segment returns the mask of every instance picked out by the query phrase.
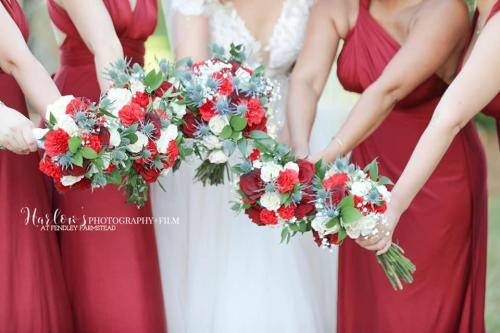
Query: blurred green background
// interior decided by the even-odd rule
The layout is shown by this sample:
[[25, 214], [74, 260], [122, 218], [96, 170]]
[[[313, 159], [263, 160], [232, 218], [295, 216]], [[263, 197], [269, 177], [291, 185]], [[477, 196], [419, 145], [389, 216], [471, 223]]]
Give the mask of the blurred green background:
[[[490, 216], [489, 225], [488, 260], [486, 320], [489, 333], [500, 333], [500, 241], [496, 241], [500, 238], [500, 156], [494, 121], [484, 116], [480, 116], [477, 120], [488, 157], [490, 202], [489, 211]], [[24, 0], [23, 4], [31, 27], [30, 47], [48, 70], [52, 72], [57, 68], [57, 47], [53, 39], [53, 33], [48, 20], [45, 0]], [[333, 70], [331, 76], [321, 100], [318, 115], [317, 123], [331, 124], [331, 131], [328, 133], [313, 131], [313, 144], [322, 146], [325, 138], [330, 138], [340, 125], [356, 99], [355, 95], [345, 92], [340, 86]], [[155, 58], [167, 58], [172, 59], [173, 55], [169, 43], [163, 12], [160, 6], [160, 15], [156, 32], [147, 42], [146, 64], [152, 64]], [[474, 0], [466, 0], [470, 8], [474, 8]]]

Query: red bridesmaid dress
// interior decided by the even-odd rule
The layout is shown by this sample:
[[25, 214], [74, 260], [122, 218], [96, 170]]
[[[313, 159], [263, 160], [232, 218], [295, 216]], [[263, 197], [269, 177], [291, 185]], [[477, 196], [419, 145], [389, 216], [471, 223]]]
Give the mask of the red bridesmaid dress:
[[[73, 331], [72, 316], [63, 276], [60, 254], [55, 233], [51, 231], [43, 231], [37, 222], [45, 221], [45, 215], [52, 213], [49, 196], [50, 193], [38, 168], [39, 157], [37, 153], [24, 156], [17, 155], [6, 151], [0, 151], [0, 332], [10, 332], [29, 333], [33, 332], [50, 333], [64, 333]], [[0, 101], [28, 117], [28, 114], [23, 93], [13, 77], [0, 70]], [[18, 26], [26, 41], [28, 37], [28, 26], [21, 8], [15, 0], [0, 0], [0, 6], [4, 6]], [[29, 224], [25, 223], [29, 217]]]
[[[402, 217], [392, 239], [404, 248], [408, 257], [416, 264], [415, 282], [401, 291], [394, 291], [376, 260], [373, 253], [362, 248], [350, 239], [339, 250], [338, 333], [359, 333], [363, 332], [384, 333], [398, 332], [413, 333], [479, 333], [484, 332], [484, 310], [487, 227], [487, 201], [485, 159], [483, 149], [473, 125], [469, 123], [457, 136], [436, 170], [425, 186]], [[397, 104], [394, 109], [377, 130], [352, 152], [352, 161], [364, 166], [376, 157], [380, 163], [380, 173], [397, 182], [419, 139], [430, 121], [432, 114], [447, 86], [437, 75], [433, 75]], [[401, 47], [398, 43], [369, 13], [370, 0], [361, 0], [357, 23], [348, 36], [338, 61], [338, 74], [340, 82], [347, 90], [361, 93], [374, 82]]]
[[[138, 332], [153, 333], [166, 331], [166, 324], [157, 251], [153, 224], [116, 224], [116, 231], [97, 231], [61, 232], [60, 238], [63, 263], [70, 299], [74, 312], [75, 326], [79, 332], [91, 333], [126, 332]], [[100, 95], [93, 55], [86, 46], [65, 10], [53, 1], [48, 0], [49, 15], [56, 27], [66, 35], [60, 49], [61, 66], [55, 77], [55, 81], [63, 95], [84, 96], [97, 101]], [[67, 216], [74, 216], [81, 221], [83, 217], [101, 217], [128, 218], [143, 219], [153, 216], [149, 205], [139, 209], [135, 205], [125, 204], [126, 198], [125, 193], [112, 186], [93, 191], [76, 191], [63, 194], [55, 194], [54, 209], [58, 209]], [[128, 0], [103, 0], [111, 18], [127, 58], [142, 65], [144, 61], [145, 41], [155, 30], [157, 19], [157, 0], [138, 0], [133, 11]]]
[[[485, 108], [482, 113], [484, 113], [495, 118], [497, 123], [497, 134], [500, 144], [500, 94], [498, 94]], [[500, 11], [500, 0], [495, 3], [490, 12], [485, 22], [485, 26], [491, 18]]]

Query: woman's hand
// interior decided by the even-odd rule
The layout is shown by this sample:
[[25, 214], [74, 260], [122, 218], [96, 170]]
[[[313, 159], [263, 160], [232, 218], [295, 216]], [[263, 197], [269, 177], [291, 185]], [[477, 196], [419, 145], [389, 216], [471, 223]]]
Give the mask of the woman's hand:
[[390, 205], [385, 213], [385, 223], [379, 224], [377, 228], [378, 231], [375, 235], [371, 235], [367, 238], [361, 237], [356, 240], [356, 243], [362, 247], [370, 251], [376, 251], [376, 255], [381, 255], [387, 252], [390, 248], [392, 243], [392, 239], [394, 231], [398, 224], [400, 219], [401, 213]]
[[31, 152], [36, 152], [37, 150], [36, 142], [32, 132], [33, 126], [31, 121], [18, 112], [4, 105], [0, 105], [0, 146], [1, 146], [15, 153], [25, 155]]

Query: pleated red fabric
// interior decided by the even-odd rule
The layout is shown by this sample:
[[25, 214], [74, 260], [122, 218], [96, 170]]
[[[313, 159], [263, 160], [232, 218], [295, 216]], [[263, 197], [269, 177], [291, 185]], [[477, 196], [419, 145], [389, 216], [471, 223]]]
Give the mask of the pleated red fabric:
[[[38, 168], [39, 157], [36, 153], [25, 156], [16, 155], [6, 151], [0, 151], [0, 332], [14, 332], [69, 333], [73, 331], [71, 311], [64, 281], [60, 255], [55, 232], [50, 231], [50, 221], [46, 224], [46, 214], [50, 215], [52, 211], [49, 198], [50, 193]], [[28, 117], [28, 114], [23, 93], [13, 77], [0, 70], [0, 101]], [[28, 26], [21, 8], [15, 0], [0, 0], [0, 6], [4, 6], [15, 22], [26, 40], [28, 36]], [[42, 230], [42, 224], [47, 226], [47, 231]]]
[[[61, 232], [60, 236], [61, 250], [68, 289], [75, 317], [75, 326], [78, 332], [92, 333], [103, 332], [166, 332], [166, 327], [160, 275], [154, 230], [153, 224], [126, 224], [126, 219], [138, 221], [152, 216], [150, 204], [140, 209], [131, 204], [125, 204], [126, 197], [122, 191], [112, 186], [93, 191], [76, 191], [63, 194], [55, 194], [54, 209], [59, 209], [63, 214], [81, 219], [86, 216], [88, 222], [91, 217], [111, 218], [112, 224], [121, 221], [116, 224], [116, 231]], [[50, 17], [57, 28], [66, 35], [65, 39], [60, 48], [61, 67], [55, 76], [55, 81], [63, 95], [85, 96], [96, 102], [100, 95], [93, 55], [86, 46], [72, 21], [64, 9], [53, 1], [49, 0], [48, 5]], [[142, 65], [144, 63], [145, 41], [155, 30], [157, 19], [157, 0], [138, 0], [135, 9], [131, 9], [129, 0], [104, 0], [127, 58]]]
[[[373, 253], [358, 246], [354, 241], [347, 240], [339, 249], [338, 333], [389, 333], [393, 332], [420, 333], [424, 332], [457, 333], [484, 332], [484, 308], [487, 226], [487, 203], [485, 158], [482, 146], [473, 125], [469, 124], [459, 133], [434, 173], [402, 217], [392, 239], [405, 249], [407, 255], [417, 266], [414, 283], [397, 292], [392, 289], [382, 269], [377, 262]], [[447, 86], [437, 75], [433, 75], [397, 104], [394, 109], [377, 130], [352, 152], [352, 161], [363, 166], [377, 158], [380, 164], [380, 173], [397, 182], [419, 139], [429, 122], [436, 106]], [[384, 69], [401, 47], [397, 41], [369, 14], [369, 0], [361, 0], [357, 23], [347, 38], [338, 62], [338, 76], [343, 86], [350, 91], [361, 93], [380, 76]]]

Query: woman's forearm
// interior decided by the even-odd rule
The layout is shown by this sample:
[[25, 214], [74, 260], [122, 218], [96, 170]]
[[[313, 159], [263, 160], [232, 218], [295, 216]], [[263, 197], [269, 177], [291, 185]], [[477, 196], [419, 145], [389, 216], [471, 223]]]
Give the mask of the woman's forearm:
[[288, 104], [288, 114], [287, 118], [288, 128], [291, 129], [290, 142], [296, 153], [302, 157], [308, 154], [311, 131], [316, 115], [316, 108], [319, 97], [317, 93], [308, 81], [292, 75], [290, 86]]
[[370, 135], [384, 120], [391, 111], [396, 101], [392, 96], [390, 92], [374, 84], [367, 89], [356, 104], [341, 128], [325, 150], [323, 156], [326, 161], [332, 161], [338, 156], [344, 155], [348, 153]]
[[17, 58], [14, 62], [11, 62], [10, 74], [15, 77], [29, 103], [40, 116], [44, 117], [47, 105], [54, 102], [58, 98], [60, 97], [60, 92], [43, 66], [31, 55], [31, 54]]

